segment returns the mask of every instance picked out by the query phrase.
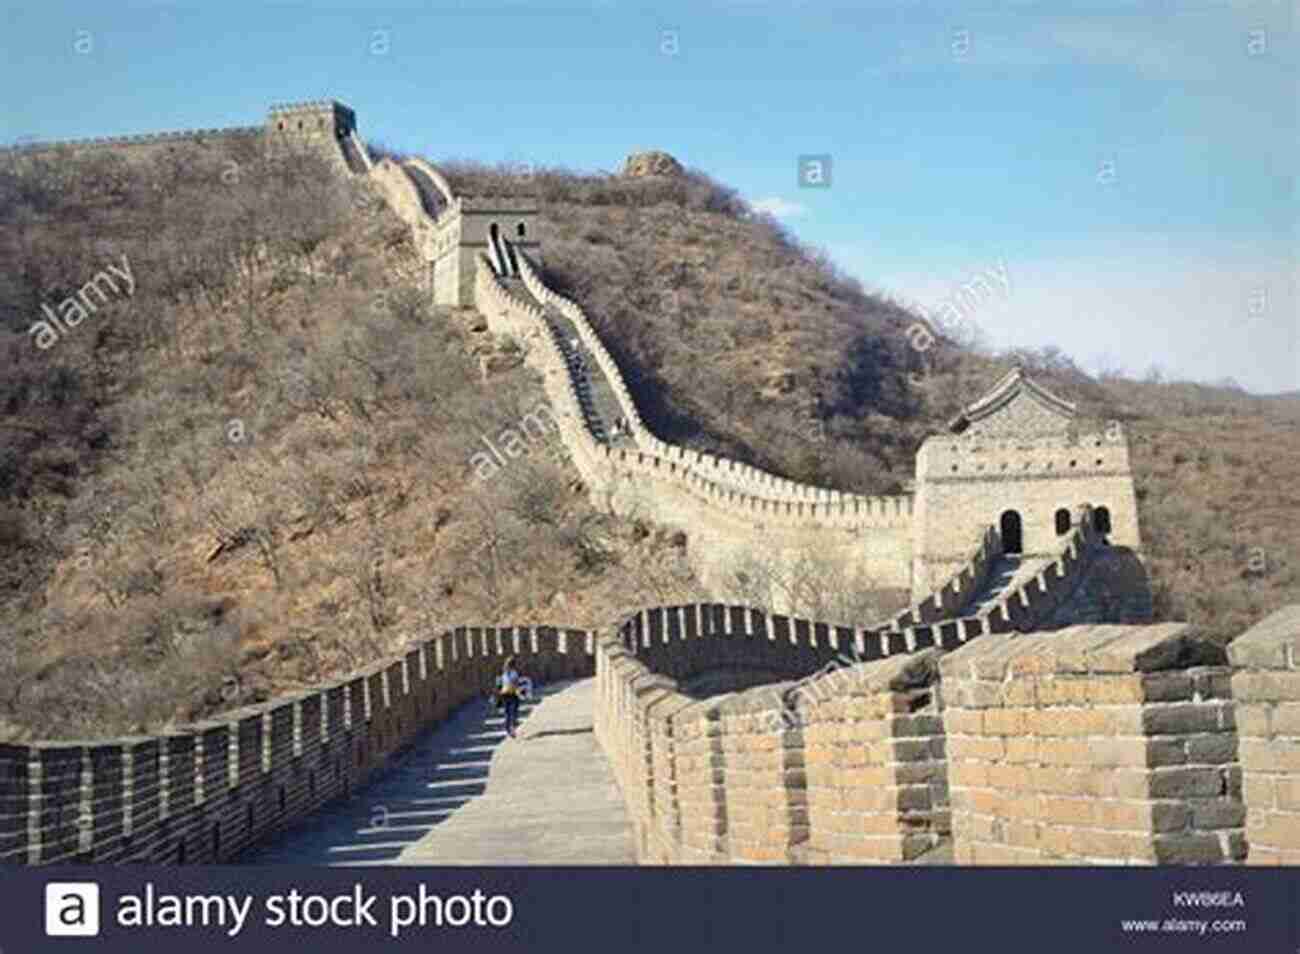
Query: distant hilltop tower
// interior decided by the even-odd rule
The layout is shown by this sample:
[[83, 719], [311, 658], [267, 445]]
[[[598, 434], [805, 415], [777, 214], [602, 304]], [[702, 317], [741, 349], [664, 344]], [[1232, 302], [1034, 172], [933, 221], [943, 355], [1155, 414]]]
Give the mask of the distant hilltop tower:
[[322, 155], [333, 161], [346, 161], [349, 166], [353, 143], [356, 138], [356, 114], [351, 108], [335, 99], [318, 100], [274, 105], [269, 108], [266, 124], [266, 138], [269, 152], [273, 155], [304, 149], [319, 150]]

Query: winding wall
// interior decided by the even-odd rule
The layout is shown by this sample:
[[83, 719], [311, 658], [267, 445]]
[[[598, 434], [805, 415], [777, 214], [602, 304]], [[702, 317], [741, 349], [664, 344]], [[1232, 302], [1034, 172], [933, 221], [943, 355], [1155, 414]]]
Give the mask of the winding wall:
[[638, 446], [649, 455], [715, 484], [763, 500], [846, 506], [857, 509], [889, 508], [910, 510], [909, 497], [873, 497], [850, 494], [788, 480], [741, 462], [672, 445], [655, 437], [646, 426], [616, 363], [580, 306], [549, 288], [540, 279], [533, 264], [524, 256], [520, 263], [521, 276], [530, 293], [537, 299], [554, 307], [573, 322], [584, 345], [590, 352], [615, 391], [625, 420], [629, 422]]
[[[456, 273], [434, 280], [435, 287], [459, 288], [473, 269], [474, 300], [495, 331], [532, 343], [530, 363], [547, 377], [570, 377], [558, 344], [552, 340], [543, 307], [553, 308], [569, 320], [611, 389], [637, 448], [614, 448], [593, 439], [576, 411], [576, 390], [551, 381], [546, 390], [556, 401], [562, 437], [598, 505], [688, 530], [693, 540], [693, 555], [706, 586], [725, 587], [731, 568], [746, 560], [770, 557], [791, 562], [801, 554], [820, 553], [844, 568], [846, 577], [857, 577], [882, 587], [911, 588], [912, 496], [874, 497], [848, 494], [786, 480], [738, 462], [673, 446], [656, 438], [645, 425], [618, 366], [580, 306], [546, 286], [529, 255], [516, 248], [520, 278], [533, 301], [525, 300], [503, 285], [482, 252], [467, 261], [456, 253], [457, 217], [468, 200], [454, 195], [448, 183], [429, 162], [410, 160], [408, 169], [384, 160], [371, 173], [400, 216], [414, 228], [417, 242], [436, 268]], [[449, 215], [433, 225], [409, 176], [427, 176], [448, 199]]]
[[597, 506], [625, 515], [640, 516], [688, 531], [693, 559], [705, 584], [722, 591], [733, 568], [749, 557], [774, 557], [791, 561], [810, 553], [823, 554], [845, 568], [846, 577], [856, 574], [880, 586], [907, 587], [910, 583], [910, 497], [847, 497], [820, 501], [766, 498], [716, 481], [681, 461], [657, 456], [649, 451], [616, 449], [596, 442], [583, 423], [572, 381], [558, 344], [552, 339], [540, 305], [522, 299], [503, 286], [488, 263], [480, 257], [476, 281], [476, 300], [489, 325], [496, 331], [512, 335], [528, 345], [528, 362], [542, 373], [547, 393], [555, 403], [562, 437]]

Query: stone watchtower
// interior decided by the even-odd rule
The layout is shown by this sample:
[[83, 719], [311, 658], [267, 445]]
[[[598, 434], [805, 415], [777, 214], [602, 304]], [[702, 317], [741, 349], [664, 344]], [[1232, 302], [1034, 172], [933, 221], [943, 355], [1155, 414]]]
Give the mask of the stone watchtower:
[[1001, 532], [1004, 552], [1032, 557], [1054, 555], [1080, 504], [1092, 505], [1096, 527], [1114, 545], [1140, 549], [1137, 508], [1126, 437], [1117, 421], [1094, 433], [1078, 433], [1074, 405], [1049, 393], [1017, 367], [949, 423], [949, 433], [928, 437], [917, 453], [913, 520], [913, 597], [921, 598], [963, 565], [985, 528], [995, 524]]
[[507, 278], [519, 276], [518, 255], [524, 253], [534, 264], [541, 265], [541, 245], [538, 231], [539, 209], [538, 200], [531, 196], [458, 196], [438, 222], [431, 255], [434, 299], [436, 304], [471, 305], [474, 300], [473, 284], [479, 254], [485, 254], [498, 275]]
[[273, 105], [269, 110], [265, 128], [268, 150], [272, 156], [305, 149], [317, 151], [332, 162], [346, 163], [345, 154], [356, 131], [356, 114], [350, 107], [331, 99]]

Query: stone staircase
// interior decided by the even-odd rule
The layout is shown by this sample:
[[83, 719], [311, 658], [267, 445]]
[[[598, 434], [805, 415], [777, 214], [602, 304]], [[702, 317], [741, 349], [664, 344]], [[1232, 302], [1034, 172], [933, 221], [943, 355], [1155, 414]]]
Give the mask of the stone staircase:
[[957, 615], [963, 617], [975, 616], [994, 607], [1005, 594], [1034, 576], [1052, 560], [1039, 558], [1026, 559], [1020, 554], [1004, 554], [993, 564], [984, 583]]
[[500, 275], [500, 281], [511, 293], [525, 301], [533, 302], [543, 310], [545, 320], [562, 353], [576, 392], [588, 429], [597, 441], [610, 447], [632, 449], [637, 446], [629, 433], [615, 433], [615, 423], [621, 416], [620, 407], [612, 387], [604, 373], [586, 353], [573, 322], [556, 308], [534, 297], [519, 277]]

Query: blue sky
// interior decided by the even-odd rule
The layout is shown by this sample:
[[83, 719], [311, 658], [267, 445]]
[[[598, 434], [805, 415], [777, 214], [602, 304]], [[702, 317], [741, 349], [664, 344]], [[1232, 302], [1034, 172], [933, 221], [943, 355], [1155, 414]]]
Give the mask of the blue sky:
[[[269, 103], [335, 96], [355, 107], [363, 135], [439, 158], [467, 157], [614, 171], [633, 148], [662, 148], [742, 191], [871, 287], [894, 294], [999, 346], [1059, 346], [1086, 367], [1141, 371], [1157, 363], [1171, 376], [1207, 380], [1229, 377], [1260, 393], [1300, 388], [1295, 175], [1297, 152], [1296, 37], [1292, 4], [1154, 0], [1142, 2], [851, 3], [749, 2], [634, 5], [613, 0], [569, 4], [474, 2], [249, 4], [46, 3], [0, 13], [0, 82], [15, 95], [0, 119], [0, 140], [63, 138], [259, 123]], [[831, 155], [830, 188], [799, 187], [798, 156]], [[996, 271], [1010, 279], [978, 303], [956, 294], [961, 285]]]

